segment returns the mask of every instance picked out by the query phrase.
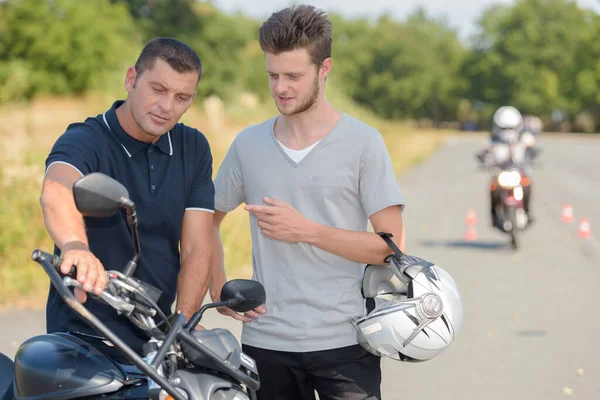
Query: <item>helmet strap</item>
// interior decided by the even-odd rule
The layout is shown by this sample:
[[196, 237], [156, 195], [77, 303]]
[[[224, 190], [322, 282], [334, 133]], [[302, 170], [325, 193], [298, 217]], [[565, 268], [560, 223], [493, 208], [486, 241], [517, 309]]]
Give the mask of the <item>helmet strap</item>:
[[400, 260], [400, 259], [404, 254], [396, 245], [390, 238], [394, 236], [391, 233], [381, 232], [376, 233], [384, 240], [389, 247], [393, 250], [395, 254], [388, 255], [384, 260], [384, 262], [388, 262], [389, 258], [395, 256], [393, 255], [397, 256], [398, 260]]

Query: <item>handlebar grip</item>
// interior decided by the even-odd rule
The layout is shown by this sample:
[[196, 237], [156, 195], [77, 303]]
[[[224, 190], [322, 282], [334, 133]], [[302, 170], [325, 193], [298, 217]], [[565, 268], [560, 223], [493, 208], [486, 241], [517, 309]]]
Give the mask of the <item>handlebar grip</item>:
[[72, 266], [68, 274], [63, 274], [60, 270], [60, 266], [62, 263], [62, 256], [57, 256], [40, 250], [36, 250], [32, 256], [35, 261], [38, 261], [39, 258], [44, 258], [50, 262], [52, 266], [62, 277], [67, 276], [71, 277], [73, 280], [77, 278], [76, 270], [76, 266]]
[[77, 280], [77, 275], [76, 268], [75, 266], [71, 266], [71, 268], [68, 274], [63, 274], [60, 269], [61, 264], [63, 259], [62, 256], [63, 255], [59, 256], [54, 255], [52, 259], [52, 265], [55, 269], [61, 276], [61, 277], [68, 276], [73, 279]]

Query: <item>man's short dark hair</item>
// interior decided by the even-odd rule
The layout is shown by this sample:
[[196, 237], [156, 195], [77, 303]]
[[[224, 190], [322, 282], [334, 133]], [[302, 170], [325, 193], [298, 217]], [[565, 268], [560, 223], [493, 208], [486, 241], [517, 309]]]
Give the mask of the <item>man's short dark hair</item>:
[[198, 80], [200, 80], [202, 73], [202, 64], [200, 59], [196, 52], [189, 46], [183, 42], [173, 38], [162, 37], [153, 39], [146, 44], [143, 49], [136, 62], [135, 67], [137, 75], [140, 76], [144, 71], [152, 69], [157, 58], [160, 58], [167, 62], [174, 70], [180, 73], [187, 73], [196, 71], [198, 74]]
[[271, 15], [268, 20], [263, 23], [259, 30], [259, 40], [262, 51], [277, 55], [283, 52], [306, 48], [311, 56], [311, 61], [319, 67], [325, 59], [331, 57], [332, 47], [332, 23], [325, 12], [315, 7], [308, 5], [299, 5], [286, 8]]

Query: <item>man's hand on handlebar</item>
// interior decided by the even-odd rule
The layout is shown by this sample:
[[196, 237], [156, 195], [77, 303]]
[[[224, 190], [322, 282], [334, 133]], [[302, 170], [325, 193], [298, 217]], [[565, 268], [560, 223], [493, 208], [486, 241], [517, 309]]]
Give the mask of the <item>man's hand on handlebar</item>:
[[87, 292], [93, 292], [99, 296], [106, 287], [108, 278], [102, 264], [91, 252], [85, 243], [77, 241], [64, 243], [62, 250], [62, 261], [60, 266], [60, 270], [63, 274], [68, 275], [74, 265], [76, 268], [76, 279], [83, 287], [85, 291], [75, 288], [74, 292], [75, 296], [79, 302], [84, 303], [87, 298]]

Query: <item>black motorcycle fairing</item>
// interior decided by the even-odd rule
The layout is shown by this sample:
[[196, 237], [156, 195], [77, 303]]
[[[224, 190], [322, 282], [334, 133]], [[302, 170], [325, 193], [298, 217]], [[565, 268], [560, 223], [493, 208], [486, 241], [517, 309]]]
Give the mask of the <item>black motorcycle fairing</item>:
[[117, 348], [104, 338], [81, 333], [69, 333], [72, 335], [76, 336], [86, 342], [99, 351], [117, 365], [125, 377], [125, 383], [129, 382], [131, 384], [136, 380], [142, 379], [146, 380], [147, 376], [118, 350]]
[[5, 355], [0, 353], [0, 399], [3, 399], [4, 395], [11, 386], [14, 369], [14, 363], [10, 358]]
[[[228, 360], [236, 369], [243, 369], [245, 373], [252, 377], [258, 376], [255, 361], [243, 353], [239, 344], [236, 339], [230, 331], [219, 328], [210, 330], [197, 330], [192, 333], [195, 338], [209, 348], [223, 360]], [[192, 348], [188, 343], [182, 343], [182, 350], [187, 360], [195, 366], [213, 369], [226, 373], [227, 371], [221, 368], [200, 352]]]
[[66, 333], [53, 333], [38, 336], [31, 338], [22, 344], [15, 357], [14, 382], [16, 386], [14, 390], [16, 399], [40, 399], [51, 398], [55, 400], [62, 400], [113, 392], [118, 390], [124, 385], [125, 377], [121, 370], [106, 356], [92, 345], [73, 335]]

